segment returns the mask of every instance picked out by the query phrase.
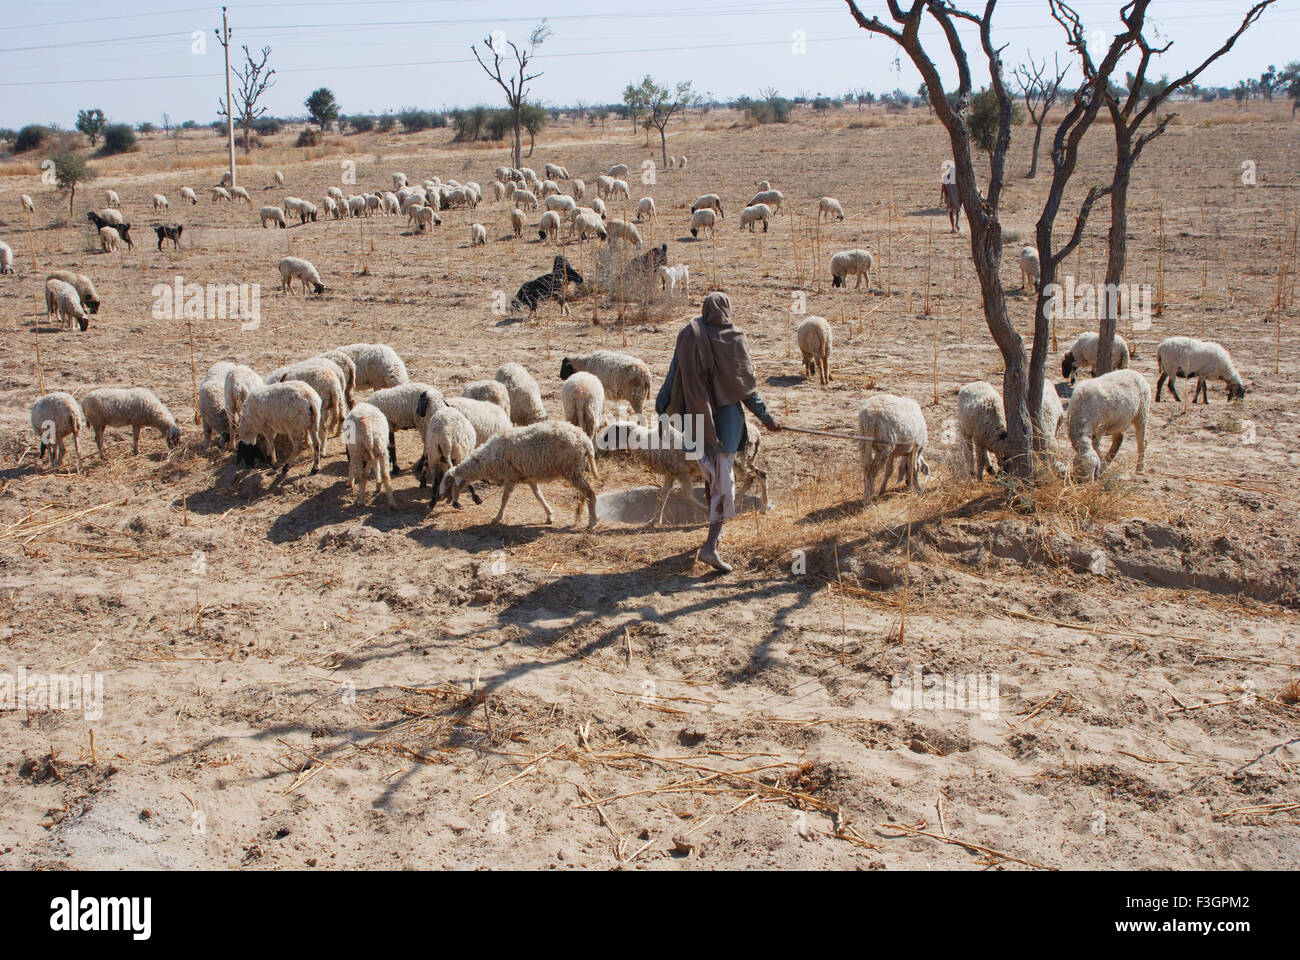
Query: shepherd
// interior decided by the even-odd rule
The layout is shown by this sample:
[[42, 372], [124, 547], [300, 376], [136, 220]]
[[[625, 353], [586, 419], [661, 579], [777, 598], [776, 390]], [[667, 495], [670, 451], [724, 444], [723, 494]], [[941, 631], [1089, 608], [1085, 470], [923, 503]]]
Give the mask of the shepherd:
[[685, 428], [683, 433], [699, 452], [699, 465], [704, 478], [709, 514], [707, 539], [697, 555], [699, 560], [726, 574], [733, 569], [719, 557], [718, 548], [724, 522], [735, 514], [733, 462], [737, 451], [747, 440], [747, 425], [742, 405], [755, 414], [767, 429], [778, 432], [781, 428], [756, 392], [756, 374], [744, 333], [732, 324], [730, 300], [724, 293], [714, 292], [704, 298], [701, 316], [689, 321], [677, 337], [673, 359], [655, 402], [658, 415], [680, 416]]

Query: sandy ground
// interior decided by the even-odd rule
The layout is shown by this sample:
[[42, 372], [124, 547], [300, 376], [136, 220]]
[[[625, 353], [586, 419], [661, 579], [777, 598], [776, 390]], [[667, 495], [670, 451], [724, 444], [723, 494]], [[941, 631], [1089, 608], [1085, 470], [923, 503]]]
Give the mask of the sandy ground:
[[[565, 322], [550, 307], [535, 326], [493, 314], [493, 300], [549, 266], [552, 245], [507, 239], [506, 203], [447, 213], [433, 236], [412, 236], [397, 218], [259, 230], [254, 210], [289, 193], [317, 201], [353, 159], [359, 189], [386, 187], [393, 171], [487, 182], [506, 152], [449, 145], [447, 135], [349, 137], [306, 155], [283, 134], [240, 169], [255, 208], [209, 205], [203, 191], [221, 172], [221, 141], [206, 134], [106, 162], [69, 219], [37, 177], [0, 168], [0, 234], [18, 253], [18, 275], [0, 280], [0, 672], [100, 676], [103, 710], [0, 711], [0, 867], [384, 867], [1289, 868], [1300, 855], [1297, 706], [1297, 330], [1294, 310], [1265, 323], [1295, 228], [1300, 129], [1283, 110], [1193, 107], [1144, 155], [1131, 205], [1131, 282], [1163, 284], [1165, 314], [1131, 337], [1135, 367], [1155, 382], [1155, 345], [1169, 334], [1207, 335], [1228, 345], [1251, 390], [1230, 408], [1216, 384], [1208, 406], [1157, 405], [1142, 476], [1129, 440], [1103, 483], [1027, 493], [962, 478], [951, 424], [961, 383], [1001, 377], [1001, 362], [982, 322], [965, 233], [954, 239], [935, 200], [945, 137], [924, 114], [840, 111], [781, 127], [747, 128], [718, 111], [671, 128], [670, 150], [691, 160], [632, 193], [655, 197], [660, 218], [641, 232], [692, 269], [692, 302], [641, 312], [581, 299]], [[717, 577], [693, 559], [703, 530], [689, 521], [655, 532], [608, 519], [593, 533], [571, 525], [574, 494], [553, 486], [554, 527], [524, 490], [495, 527], [496, 500], [432, 513], [407, 469], [394, 479], [399, 509], [352, 504], [337, 439], [319, 473], [237, 475], [193, 426], [193, 373], [228, 358], [265, 370], [336, 344], [381, 339], [401, 352], [412, 374], [451, 394], [510, 359], [526, 363], [558, 417], [561, 356], [606, 346], [642, 355], [661, 378], [678, 328], [709, 289], [727, 290], [750, 338], [767, 404], [786, 423], [845, 431], [872, 390], [910, 394], [926, 409], [934, 471], [919, 496], [892, 492], [865, 511], [853, 445], [789, 432], [762, 437], [774, 511], [737, 518], [723, 542], [737, 572]], [[152, 433], [132, 458], [128, 432], [113, 432], [104, 463], [85, 436], [86, 476], [39, 467], [27, 410], [42, 388], [83, 392], [110, 382], [151, 385], [182, 421], [186, 439], [172, 452]], [[530, 163], [560, 162], [590, 183], [611, 164], [657, 156], [625, 127], [563, 124], [546, 133]], [[152, 288], [183, 281], [261, 283], [261, 326], [210, 318], [186, 323], [152, 317]], [[84, 335], [33, 324], [33, 298], [55, 266], [91, 274], [106, 304]], [[1029, 135], [1020, 128], [1012, 148], [1005, 285], [1019, 286], [1014, 255], [1031, 236], [1046, 178], [1024, 181]], [[836, 327], [832, 384], [804, 380], [789, 341], [799, 290]], [[137, 240], [134, 253], [97, 253], [83, 212], [117, 189]], [[862, 246], [878, 252], [883, 274], [875, 290], [831, 291], [825, 263], [834, 250]], [[762, 177], [790, 202], [767, 235], [739, 232], [738, 213]], [[909, 697], [917, 674], [997, 683], [983, 704]], [[329, 288], [321, 297], [282, 296], [274, 263], [288, 252], [313, 259]], [[689, 202], [714, 190], [728, 201], [715, 241], [689, 242]], [[150, 196], [165, 191], [188, 242], [180, 252], [154, 250]], [[1071, 270], [1080, 282], [1100, 276], [1107, 210], [1103, 205]], [[1108, 174], [1109, 130], [1098, 129], [1071, 198]], [[651, 479], [617, 457], [601, 457], [602, 491], [637, 489]], [[837, 195], [849, 219], [814, 227], [815, 199]], [[489, 247], [467, 248], [471, 218], [488, 225]], [[591, 242], [566, 250], [581, 272], [595, 265]], [[1015, 292], [1011, 310], [1027, 333], [1033, 301]], [[17, 206], [20, 191], [39, 204], [30, 235]], [[398, 435], [403, 468], [419, 455], [414, 434]], [[1085, 323], [1065, 323], [1048, 369]], [[184, 184], [204, 196], [197, 208], [178, 206]], [[1255, 162], [1257, 186], [1241, 183], [1241, 161]]]

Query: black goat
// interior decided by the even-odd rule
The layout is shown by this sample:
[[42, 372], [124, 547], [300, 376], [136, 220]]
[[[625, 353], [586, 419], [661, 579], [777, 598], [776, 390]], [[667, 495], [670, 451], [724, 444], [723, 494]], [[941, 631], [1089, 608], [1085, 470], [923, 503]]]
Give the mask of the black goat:
[[511, 304], [511, 310], [527, 307], [531, 318], [535, 313], [539, 304], [548, 299], [560, 301], [562, 308], [562, 315], [568, 315], [568, 309], [564, 296], [565, 284], [570, 281], [581, 285], [584, 279], [561, 254], [554, 258], [552, 271], [527, 282], [521, 286]]
[[174, 226], [156, 225], [154, 228], [158, 238], [158, 249], [161, 251], [164, 239], [173, 241], [174, 247], [179, 248], [181, 237], [183, 230], [183, 225], [178, 224]]
[[113, 228], [127, 245], [128, 249], [133, 249], [133, 243], [129, 234], [131, 223], [114, 223], [98, 215], [94, 210], [87, 212], [87, 220], [94, 225], [97, 232], [105, 226]]

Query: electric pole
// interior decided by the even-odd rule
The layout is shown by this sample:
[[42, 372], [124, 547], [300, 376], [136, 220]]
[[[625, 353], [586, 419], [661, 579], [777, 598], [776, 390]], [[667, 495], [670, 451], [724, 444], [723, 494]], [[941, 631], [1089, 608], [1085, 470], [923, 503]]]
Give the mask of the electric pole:
[[227, 126], [230, 184], [232, 188], [237, 185], [236, 175], [235, 144], [233, 122], [233, 106], [231, 96], [229, 55], [229, 46], [230, 32], [227, 22], [227, 7], [222, 7], [223, 24], [220, 39], [224, 50]]

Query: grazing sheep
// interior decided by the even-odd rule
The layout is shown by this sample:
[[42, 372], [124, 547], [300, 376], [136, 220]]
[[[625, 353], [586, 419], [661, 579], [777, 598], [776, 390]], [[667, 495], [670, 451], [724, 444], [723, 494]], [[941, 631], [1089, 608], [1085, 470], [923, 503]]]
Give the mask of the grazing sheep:
[[492, 193], [492, 198], [494, 202], [500, 201], [504, 199], [506, 195], [506, 188], [504, 184], [494, 179], [490, 184]]
[[409, 222], [414, 225], [418, 232], [431, 232], [433, 226], [442, 224], [441, 217], [431, 208], [418, 203], [407, 207], [407, 213]]
[[487, 235], [485, 227], [480, 223], [474, 223], [469, 226], [470, 240], [470, 246], [487, 245]]
[[[321, 424], [321, 398], [306, 382], [292, 380], [262, 386], [247, 395], [238, 419], [236, 455], [236, 465], [254, 467], [262, 457], [260, 443], [270, 450], [272, 466], [281, 466], [281, 475], [286, 474], [302, 449], [304, 435], [312, 447], [314, 454], [311, 474], [318, 472], [323, 443]], [[276, 435], [288, 436], [291, 444], [290, 450], [282, 465], [277, 463]]]
[[273, 223], [279, 228], [287, 228], [287, 218], [284, 210], [277, 206], [264, 206], [259, 211], [259, 218], [262, 228], [267, 228], [269, 222]]
[[1018, 263], [1022, 276], [1021, 290], [1024, 290], [1027, 284], [1033, 292], [1037, 293], [1040, 281], [1040, 262], [1037, 249], [1031, 246], [1025, 246], [1019, 254]]
[[554, 211], [558, 214], [568, 214], [577, 209], [577, 203], [573, 198], [557, 194], [548, 196], [545, 201], [545, 209]]
[[533, 192], [526, 190], [516, 190], [513, 196], [513, 200], [517, 207], [524, 210], [534, 210], [538, 208], [539, 204], [538, 198]]
[[772, 211], [774, 215], [779, 214], [781, 206], [784, 202], [784, 195], [778, 190], [773, 190], [772, 189], [759, 191], [749, 202], [748, 206], [753, 206], [759, 204], [763, 204], [769, 207]]
[[403, 173], [394, 173], [392, 176], [393, 190], [396, 191], [408, 186], [407, 176]]
[[630, 200], [630, 185], [624, 180], [615, 178], [607, 194], [607, 199], [614, 199], [621, 198], [626, 200]]
[[48, 454], [51, 468], [56, 469], [61, 466], [65, 450], [65, 439], [71, 435], [77, 462], [77, 472], [81, 473], [82, 465], [79, 447], [79, 432], [85, 421], [82, 407], [70, 393], [59, 391], [43, 395], [36, 400], [31, 409], [30, 422], [39, 439], [40, 445], [38, 459]]
[[524, 426], [546, 419], [547, 415], [541, 396], [540, 388], [536, 381], [522, 365], [516, 362], [510, 362], [500, 365], [493, 378], [504, 385], [509, 397], [509, 410], [513, 425]]
[[304, 297], [307, 292], [309, 283], [316, 294], [324, 293], [325, 288], [319, 274], [313, 264], [306, 260], [295, 257], [286, 257], [279, 261], [278, 267], [282, 280], [282, 292], [292, 293], [292, 283], [295, 279], [301, 281]]
[[711, 238], [715, 238], [715, 230], [716, 218], [714, 210], [709, 208], [701, 208], [693, 212], [690, 224], [690, 232], [693, 237], [698, 237], [701, 230], [706, 230]]
[[773, 215], [772, 209], [765, 204], [761, 203], [746, 207], [742, 212], [740, 219], [740, 228], [742, 232], [747, 226], [751, 234], [757, 222], [763, 222], [763, 232], [768, 232], [770, 221]]
[[629, 355], [607, 350], [599, 350], [588, 354], [566, 356], [562, 361], [560, 379], [565, 381], [576, 372], [590, 372], [600, 379], [608, 399], [626, 401], [634, 413], [640, 413], [651, 388], [651, 377], [648, 365], [638, 358]]
[[112, 252], [119, 249], [121, 244], [122, 238], [115, 227], [104, 226], [99, 229], [99, 235], [103, 252]]
[[636, 226], [619, 219], [610, 219], [606, 225], [607, 236], [611, 244], [622, 240], [639, 249], [643, 246], [642, 240]]
[[[958, 426], [964, 461], [967, 468], [977, 480], [982, 479], [984, 472], [995, 473], [990, 456], [997, 442], [1006, 440], [1006, 424], [1002, 396], [990, 383], [978, 381], [963, 385], [958, 394]], [[1043, 385], [1039, 421], [1048, 449], [1053, 448], [1063, 415], [1062, 403], [1053, 385], [1045, 381]]]
[[548, 239], [548, 233], [550, 240], [557, 241], [560, 227], [559, 215], [554, 211], [547, 211], [540, 219], [538, 226], [539, 237], [544, 241]]
[[466, 397], [447, 397], [444, 402], [464, 415], [473, 427], [476, 435], [476, 446], [481, 445], [493, 436], [512, 428], [509, 412], [498, 403]]
[[579, 427], [589, 438], [595, 435], [598, 419], [603, 411], [605, 398], [603, 384], [594, 374], [579, 372], [565, 380], [562, 390], [562, 402], [565, 420]]
[[344, 391], [344, 401], [346, 408], [350, 410], [355, 404], [354, 394], [356, 383], [356, 366], [351, 357], [338, 350], [330, 350], [318, 355], [318, 358], [332, 362], [336, 367], [343, 383]]
[[805, 376], [810, 377], [817, 374], [823, 386], [833, 379], [829, 369], [829, 361], [833, 340], [832, 328], [824, 318], [817, 316], [810, 316], [798, 325], [796, 332], [796, 338], [802, 357], [803, 368]]
[[[1068, 378], [1072, 385], [1075, 381], [1078, 370], [1086, 365], [1090, 366], [1094, 375], [1099, 341], [1099, 333], [1085, 332], [1078, 337], [1064, 355], [1062, 361], [1062, 376]], [[1130, 351], [1127, 342], [1116, 332], [1112, 348], [1112, 364], [1115, 369], [1123, 369], [1128, 367], [1130, 359]]]
[[584, 180], [575, 178], [571, 183], [571, 188], [573, 199], [580, 201], [585, 198], [586, 190], [586, 184]]
[[20, 198], [21, 205], [24, 210], [29, 213], [35, 213], [35, 208], [33, 200], [31, 196], [23, 193]]
[[152, 196], [153, 207], [155, 211], [164, 210], [168, 209], [168, 200], [166, 196], [162, 194], [156, 194]]
[[250, 393], [262, 388], [265, 382], [250, 368], [244, 365], [235, 365], [226, 375], [224, 386], [224, 406], [230, 419], [232, 432], [237, 431], [239, 417], [244, 403]]
[[64, 281], [75, 288], [82, 305], [88, 314], [97, 314], [101, 301], [90, 277], [65, 270], [57, 270], [48, 274], [47, 279], [56, 279]]
[[106, 191], [106, 201], [108, 206], [114, 208], [120, 208], [121, 205], [119, 195], [111, 189]]
[[689, 301], [689, 267], [682, 262], [671, 267], [667, 266], [661, 266], [657, 269], [656, 274], [661, 282], [661, 288], [667, 291], [670, 297], [675, 296], [680, 288], [683, 297]]
[[273, 174], [273, 182], [274, 186], [282, 186], [285, 181], [284, 175], [280, 171], [276, 170]]
[[1106, 466], [1113, 461], [1122, 443], [1124, 432], [1131, 424], [1134, 428], [1138, 454], [1136, 473], [1143, 473], [1146, 440], [1145, 435], [1151, 406], [1151, 389], [1144, 377], [1136, 370], [1120, 369], [1086, 381], [1075, 390], [1071, 398], [1067, 418], [1067, 431], [1075, 453], [1073, 470], [1076, 477], [1083, 480], [1094, 480], [1105, 470], [1100, 454], [1100, 436], [1111, 436], [1111, 447], [1105, 458]]
[[614, 185], [614, 179], [605, 175], [601, 175], [596, 178], [595, 182], [596, 196], [602, 198], [608, 197], [612, 193]]
[[636, 222], [641, 222], [643, 219], [648, 220], [655, 220], [658, 216], [653, 198], [647, 196], [639, 199], [637, 204], [636, 213]]
[[923, 456], [928, 440], [926, 424], [919, 404], [911, 398], [883, 393], [870, 396], [859, 409], [858, 434], [872, 439], [858, 441], [863, 473], [865, 505], [870, 505], [874, 498], [873, 489], [875, 478], [884, 467], [884, 480], [879, 491], [882, 496], [888, 484], [893, 462], [900, 459], [899, 480], [906, 478], [914, 492], [920, 493], [918, 473], [929, 475], [929, 468]]
[[345, 199], [345, 196], [340, 188], [336, 186], [327, 187], [327, 194], [337, 200], [341, 201]]
[[608, 216], [606, 207], [603, 201], [598, 197], [591, 199], [591, 208], [603, 221]]
[[676, 166], [679, 168], [685, 169], [687, 165], [688, 159], [686, 155], [682, 155], [677, 158]]
[[347, 198], [346, 203], [347, 212], [350, 217], [364, 217], [367, 213], [367, 206], [365, 196], [355, 195]]
[[[659, 420], [657, 434], [637, 423], [617, 421], [603, 428], [596, 439], [595, 446], [601, 450], [626, 450], [651, 472], [665, 479], [658, 496], [659, 510], [646, 526], [655, 527], [660, 524], [674, 485], [680, 485], [683, 493], [699, 506], [707, 510], [707, 505], [697, 495], [693, 482], [703, 479], [698, 457], [688, 456], [688, 445], [682, 433], [665, 420]], [[759, 483], [763, 513], [769, 509], [766, 472], [758, 466], [760, 443], [759, 432], [746, 427], [747, 440], [737, 451], [733, 464], [734, 477], [739, 481], [734, 500], [740, 503], [755, 481]]]
[[230, 193], [225, 187], [219, 186], [211, 188], [210, 194], [211, 202], [214, 204], [220, 201], [232, 202], [232, 198]]
[[610, 168], [606, 175], [612, 179], [625, 179], [628, 175], [629, 171], [629, 167], [625, 164], [620, 163], [615, 165]]
[[390, 347], [384, 344], [356, 343], [337, 348], [337, 352], [344, 354], [352, 360], [356, 369], [355, 383], [356, 389], [379, 389], [397, 386], [409, 382], [407, 371], [404, 363], [398, 354]]
[[205, 444], [211, 445], [215, 436], [217, 448], [224, 447], [230, 440], [233, 434], [231, 419], [225, 404], [225, 386], [228, 374], [236, 368], [234, 362], [220, 361], [209, 368], [198, 386], [198, 412], [203, 429]]
[[553, 299], [560, 302], [563, 316], [569, 313], [565, 296], [565, 287], [568, 282], [583, 283], [583, 278], [562, 255], [557, 255], [553, 260], [552, 269], [550, 273], [537, 277], [521, 285], [509, 307], [513, 311], [527, 306], [531, 318], [535, 315], [538, 306], [546, 300]]
[[526, 216], [522, 210], [516, 208], [512, 210], [509, 216], [511, 228], [514, 236], [518, 238], [522, 237], [522, 231], [526, 221]]
[[56, 315], [60, 321], [60, 329], [70, 329], [74, 321], [83, 333], [88, 327], [89, 321], [76, 288], [72, 285], [60, 279], [48, 279], [45, 284], [45, 298], [47, 315]]
[[553, 180], [547, 179], [542, 182], [539, 191], [539, 198], [544, 200], [552, 196], [560, 195], [561, 191], [559, 185]]
[[509, 415], [511, 410], [509, 393], [505, 385], [494, 379], [492, 380], [480, 380], [471, 382], [463, 388], [461, 396], [467, 398], [493, 403], [499, 406]]
[[[454, 407], [445, 405], [429, 413], [425, 424], [423, 470], [420, 476], [420, 486], [431, 481], [432, 493], [430, 504], [431, 508], [437, 501], [445, 473], [451, 468], [463, 462], [473, 451], [477, 445], [475, 429], [463, 413]], [[471, 485], [468, 491], [476, 504], [481, 503], [481, 498]], [[457, 495], [452, 502], [453, 507], [460, 509]]]
[[860, 288], [865, 278], [869, 291], [871, 286], [871, 273], [874, 267], [874, 256], [863, 248], [838, 252], [831, 257], [830, 266], [833, 287], [846, 286], [847, 277], [856, 275], [855, 289]]
[[836, 198], [826, 196], [819, 199], [818, 204], [818, 219], [820, 220], [824, 214], [828, 220], [832, 217], [840, 221], [844, 221], [845, 217], [841, 204]]
[[339, 219], [339, 214], [336, 199], [328, 195], [323, 197], [321, 206], [324, 210], [326, 217], [330, 219]]
[[0, 275], [14, 273], [14, 256], [12, 248], [5, 241], [0, 241]]
[[332, 361], [320, 357], [308, 359], [274, 371], [265, 378], [265, 384], [293, 381], [300, 381], [310, 386], [320, 398], [322, 439], [322, 455], [326, 454], [325, 437], [339, 434], [346, 414], [344, 376], [338, 365]]
[[587, 472], [599, 480], [592, 441], [571, 423], [557, 421], [545, 421], [527, 426], [513, 428], [489, 440], [463, 461], [447, 470], [442, 480], [442, 492], [454, 500], [460, 489], [477, 480], [495, 481], [503, 484], [501, 506], [493, 522], [500, 524], [509, 498], [516, 484], [527, 483], [546, 513], [546, 524], [552, 523], [553, 515], [538, 486], [538, 481], [565, 480], [581, 494], [588, 507], [589, 519], [587, 530], [597, 525], [595, 492], [585, 478]]
[[237, 199], [242, 200], [251, 206], [251, 197], [249, 193], [244, 187], [239, 186], [229, 187], [232, 202]]
[[348, 460], [348, 491], [352, 491], [355, 485], [359, 487], [356, 500], [357, 506], [366, 506], [366, 486], [372, 472], [377, 486], [382, 487], [391, 509], [397, 507], [391, 487], [388, 468], [384, 450], [390, 446], [391, 440], [389, 425], [383, 413], [372, 404], [364, 402], [355, 407], [348, 415], [344, 431], [345, 443]]
[[87, 393], [81, 402], [87, 423], [93, 431], [101, 460], [105, 459], [103, 438], [106, 427], [132, 427], [132, 454], [138, 454], [140, 432], [145, 427], [153, 427], [164, 437], [169, 448], [175, 448], [180, 442], [181, 432], [173, 416], [152, 391], [145, 388], [100, 388]]
[[181, 188], [180, 189], [179, 194], [182, 200], [188, 202], [192, 205], [197, 205], [197, 197], [195, 191], [190, 187], [186, 186]]
[[1155, 399], [1160, 402], [1162, 388], [1167, 380], [1169, 389], [1175, 400], [1181, 401], [1174, 385], [1177, 377], [1198, 377], [1192, 401], [1195, 405], [1198, 393], [1208, 407], [1208, 381], [1221, 380], [1226, 384], [1228, 401], [1239, 400], [1245, 397], [1246, 388], [1227, 351], [1220, 343], [1185, 337], [1172, 337], [1163, 341], [1157, 349], [1159, 375]]
[[572, 221], [570, 231], [570, 237], [577, 233], [581, 242], [593, 236], [601, 240], [607, 239], [608, 233], [605, 225], [598, 215], [593, 213], [579, 213]]
[[555, 180], [570, 180], [571, 178], [566, 168], [562, 166], [550, 163], [546, 163], [544, 170], [546, 177]]

